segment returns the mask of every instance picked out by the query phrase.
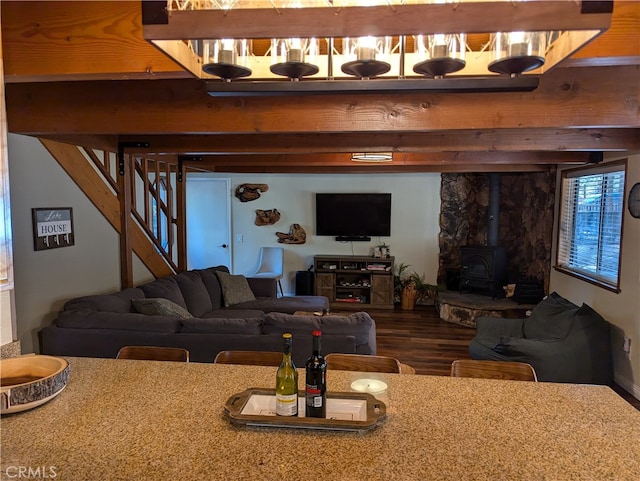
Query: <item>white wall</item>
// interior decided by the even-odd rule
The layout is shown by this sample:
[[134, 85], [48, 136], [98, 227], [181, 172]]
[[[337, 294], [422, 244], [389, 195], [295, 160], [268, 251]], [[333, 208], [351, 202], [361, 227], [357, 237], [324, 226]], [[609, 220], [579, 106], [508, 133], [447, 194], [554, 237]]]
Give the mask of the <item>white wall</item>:
[[[260, 246], [282, 246], [285, 250], [285, 278], [282, 285], [286, 294], [293, 294], [295, 290], [295, 271], [308, 269], [313, 263], [313, 256], [321, 254], [346, 255], [369, 255], [373, 247], [385, 242], [391, 246], [391, 252], [397, 263], [404, 262], [411, 265], [411, 269], [424, 274], [429, 282], [435, 283], [437, 278], [439, 249], [438, 244], [440, 197], [440, 174], [425, 173], [421, 174], [315, 174], [311, 175], [273, 174], [219, 174], [220, 178], [231, 178], [232, 248], [234, 272], [249, 275], [257, 268]], [[316, 192], [357, 192], [392, 193], [391, 237], [372, 238], [371, 242], [336, 242], [333, 237], [315, 236], [315, 202], [314, 197]], [[243, 203], [233, 196], [236, 187], [244, 183], [266, 183], [270, 188], [257, 200]], [[301, 245], [279, 244], [275, 232], [288, 232], [292, 223], [300, 224], [307, 233], [306, 243]], [[275, 225], [255, 226], [255, 209], [274, 209], [281, 213], [281, 219]]]
[[[612, 345], [616, 382], [640, 400], [640, 219], [633, 218], [625, 207], [623, 223], [623, 236], [621, 270], [621, 293], [615, 293], [551, 269], [550, 291], [555, 291], [577, 304], [586, 303], [592, 307], [613, 325]], [[626, 181], [627, 193], [635, 183], [640, 182], [640, 155], [633, 155], [625, 157], [607, 155], [605, 161], [628, 158]], [[623, 336], [631, 337], [632, 341], [631, 357], [627, 358], [622, 349]], [[559, 171], [556, 198], [560, 199], [560, 173]], [[555, 261], [556, 249], [556, 237], [554, 233], [554, 245], [552, 257]], [[558, 217], [556, 206], [556, 219]]]
[[[52, 321], [67, 300], [79, 296], [112, 291], [120, 289], [119, 260], [119, 240], [116, 232], [52, 157], [37, 139], [13, 134], [8, 135], [8, 147], [13, 233], [16, 329], [14, 336], [21, 340], [23, 353], [38, 351], [37, 331]], [[31, 209], [37, 207], [71, 207], [73, 211], [73, 224], [75, 232], [75, 246], [34, 252], [31, 215]], [[153, 277], [134, 255], [134, 276], [138, 284]]]

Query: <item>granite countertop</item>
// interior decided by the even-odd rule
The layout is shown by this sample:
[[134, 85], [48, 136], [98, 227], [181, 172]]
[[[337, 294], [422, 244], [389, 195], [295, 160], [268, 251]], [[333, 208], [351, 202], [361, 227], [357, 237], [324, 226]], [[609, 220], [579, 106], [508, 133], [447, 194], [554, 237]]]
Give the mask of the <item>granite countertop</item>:
[[274, 387], [275, 368], [265, 367], [74, 358], [68, 358], [71, 368], [69, 383], [62, 393], [46, 404], [26, 412], [3, 416], [1, 423], [2, 479], [16, 479], [17, 467], [29, 467], [60, 480], [367, 480], [571, 480], [594, 480], [637, 481], [640, 477], [640, 413], [607, 387], [390, 374], [328, 372], [329, 391], [348, 391], [352, 380], [367, 376], [384, 380], [390, 388], [381, 398], [387, 405], [387, 419], [374, 430], [364, 433], [233, 426], [222, 414], [227, 398], [250, 387]]

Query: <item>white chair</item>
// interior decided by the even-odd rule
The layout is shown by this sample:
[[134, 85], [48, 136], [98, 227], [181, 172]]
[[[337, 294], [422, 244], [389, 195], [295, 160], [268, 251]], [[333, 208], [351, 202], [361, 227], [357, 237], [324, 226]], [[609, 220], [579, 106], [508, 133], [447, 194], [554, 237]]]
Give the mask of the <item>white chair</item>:
[[281, 296], [284, 296], [281, 280], [283, 276], [284, 262], [284, 249], [281, 247], [260, 247], [260, 253], [259, 266], [258, 268], [252, 277], [263, 278], [271, 278], [277, 280], [277, 284], [280, 290]]

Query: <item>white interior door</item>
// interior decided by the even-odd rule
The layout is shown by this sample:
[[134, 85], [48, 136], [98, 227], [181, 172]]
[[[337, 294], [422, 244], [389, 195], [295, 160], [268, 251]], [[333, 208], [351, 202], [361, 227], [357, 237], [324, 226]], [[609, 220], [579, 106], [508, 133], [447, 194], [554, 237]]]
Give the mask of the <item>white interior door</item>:
[[230, 237], [230, 179], [216, 178], [210, 177], [209, 174], [191, 173], [186, 175], [186, 212], [187, 244], [187, 263], [188, 269], [199, 269], [221, 265], [226, 265], [233, 273]]

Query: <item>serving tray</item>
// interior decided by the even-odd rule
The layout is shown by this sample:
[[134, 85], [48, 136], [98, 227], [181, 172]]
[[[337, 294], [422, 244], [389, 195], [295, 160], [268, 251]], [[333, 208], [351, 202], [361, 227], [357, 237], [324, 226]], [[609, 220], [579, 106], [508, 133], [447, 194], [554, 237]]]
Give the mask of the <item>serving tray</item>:
[[225, 414], [233, 424], [248, 426], [255, 426], [287, 428], [297, 428], [321, 430], [352, 431], [368, 431], [378, 426], [386, 417], [386, 405], [369, 393], [337, 392], [327, 392], [327, 418], [305, 418], [305, 391], [298, 391], [298, 416], [276, 416], [275, 411], [275, 389], [259, 388], [250, 388], [229, 398], [225, 405]]

